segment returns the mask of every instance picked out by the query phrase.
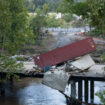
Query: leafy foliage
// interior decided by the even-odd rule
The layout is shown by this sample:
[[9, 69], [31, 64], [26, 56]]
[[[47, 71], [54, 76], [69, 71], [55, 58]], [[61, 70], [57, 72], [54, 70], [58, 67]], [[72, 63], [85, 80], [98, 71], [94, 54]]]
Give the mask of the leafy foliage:
[[76, 18], [74, 17], [73, 16], [73, 15], [69, 13], [65, 13], [64, 15], [63, 13], [62, 20], [63, 18], [66, 22], [70, 22], [74, 20]]
[[62, 0], [25, 0], [25, 6], [28, 8], [29, 12], [33, 12], [36, 11], [37, 7], [38, 8], [42, 9], [44, 4], [48, 4], [49, 6], [49, 11], [56, 11], [59, 4]]
[[56, 19], [56, 16], [54, 15], [50, 16], [50, 15], [46, 17], [46, 27], [62, 27], [65, 23], [63, 19]]
[[105, 54], [102, 54], [101, 57], [102, 60], [105, 61]]
[[105, 0], [82, 0], [78, 2], [75, 0], [62, 0], [64, 1], [60, 4], [59, 9], [61, 12], [66, 13], [70, 13], [75, 14], [79, 16], [82, 16], [82, 19], [87, 19], [89, 20], [89, 24], [94, 27], [96, 28], [94, 29], [101, 31], [101, 32], [104, 36], [105, 32], [105, 19], [104, 21], [105, 15]]
[[[12, 58], [8, 56], [0, 55], [0, 72], [7, 72], [7, 78], [9, 79], [11, 75], [14, 75], [14, 73], [18, 73], [22, 71], [23, 69], [23, 64], [22, 63], [18, 63]], [[15, 75], [15, 77], [19, 77], [17, 76]]]
[[55, 14], [51, 13], [51, 14], [52, 15], [48, 14], [49, 9], [49, 5], [48, 4], [44, 4], [42, 9], [38, 8], [37, 8], [35, 12], [37, 14], [31, 19], [30, 24], [30, 26], [32, 26], [34, 34], [36, 34], [38, 37], [38, 35], [42, 35], [43, 33], [43, 28], [44, 28], [47, 27], [45, 28], [52, 27], [61, 27], [65, 24], [65, 20], [63, 19], [57, 19], [56, 16], [56, 12]]
[[49, 10], [49, 5], [45, 3], [43, 6], [43, 12], [46, 16]]
[[[24, 7], [24, 1], [22, 0], [9, 0], [11, 1], [5, 0], [6, 1], [2, 0], [0, 2], [0, 39], [1, 45], [0, 43], [1, 53], [3, 54], [8, 52], [9, 53], [14, 54], [18, 52], [18, 48], [19, 49], [23, 48], [25, 43], [27, 40], [27, 37], [30, 38], [32, 37], [32, 34], [30, 34], [28, 35], [27, 33], [31, 31], [30, 30], [28, 26], [27, 21], [28, 17], [26, 9]], [[27, 35], [27, 36], [26, 38], [26, 33]]]
[[32, 26], [34, 34], [36, 34], [38, 36], [41, 32], [42, 27], [44, 27], [46, 23], [45, 22], [45, 13], [44, 15], [40, 8], [37, 8], [36, 11], [37, 15], [31, 20], [30, 25], [31, 26]]
[[100, 30], [100, 28], [103, 34], [105, 33], [105, 19], [104, 21], [105, 15], [105, 0], [96, 0], [90, 1], [92, 0], [87, 0], [87, 3], [89, 3], [89, 6], [91, 10], [90, 18], [91, 20], [91, 24], [95, 27], [97, 27], [95, 28]]
[[[19, 63], [18, 63], [13, 59], [10, 56], [16, 54], [22, 49], [24, 48], [25, 44], [29, 44], [33, 42], [34, 36], [33, 31], [31, 27], [29, 27], [29, 23], [27, 11], [25, 7], [24, 6], [24, 0], [0, 0], [0, 71], [3, 72], [7, 72], [7, 76], [9, 79], [12, 74], [17, 73], [22, 70], [23, 70], [23, 64]], [[18, 76], [14, 75], [14, 77], [18, 78]], [[9, 56], [7, 56], [8, 54]]]
[[102, 105], [105, 105], [105, 91], [101, 92], [95, 94], [100, 98], [102, 103], [104, 104]]
[[[105, 105], [105, 89], [103, 92], [99, 92], [95, 94], [100, 98], [100, 99], [103, 104], [104, 105]], [[102, 54], [101, 57], [104, 62], [105, 62], [105, 54]], [[105, 68], [104, 69], [105, 71]]]

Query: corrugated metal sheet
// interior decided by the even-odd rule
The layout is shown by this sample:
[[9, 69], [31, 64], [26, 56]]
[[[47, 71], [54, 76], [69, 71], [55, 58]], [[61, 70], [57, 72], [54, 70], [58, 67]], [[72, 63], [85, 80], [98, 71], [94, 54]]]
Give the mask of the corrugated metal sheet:
[[96, 50], [95, 44], [94, 43], [93, 38], [86, 38], [88, 39], [81, 40], [75, 43], [73, 43], [63, 47], [55, 49], [55, 50], [42, 54], [34, 57], [35, 61], [35, 62], [38, 66], [43, 68], [43, 67], [55, 65], [68, 60], [81, 56], [87, 54]]

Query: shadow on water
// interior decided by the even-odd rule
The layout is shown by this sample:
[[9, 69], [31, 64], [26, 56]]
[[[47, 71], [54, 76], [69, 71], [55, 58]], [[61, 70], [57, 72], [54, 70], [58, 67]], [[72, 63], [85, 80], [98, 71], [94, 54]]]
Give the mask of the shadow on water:
[[[42, 84], [41, 83], [42, 79], [30, 78], [25, 78], [23, 79], [19, 82], [14, 81], [14, 86], [11, 87], [11, 85], [4, 84], [5, 90], [5, 94], [4, 96], [0, 96], [0, 105], [66, 105], [66, 100], [64, 95], [63, 95], [59, 92], [46, 86]], [[95, 94], [98, 91], [103, 90], [105, 89], [105, 85], [104, 82], [96, 82], [95, 85]], [[96, 95], [95, 98], [94, 102], [98, 104], [100, 103], [100, 100]], [[70, 91], [70, 87], [65, 90], [67, 90], [66, 93], [69, 96], [71, 92]]]
[[21, 82], [16, 82], [14, 83], [14, 87], [11, 87], [7, 85], [5, 90], [6, 90], [5, 95], [6, 96], [0, 96], [0, 105], [66, 105], [66, 100], [64, 96], [60, 93], [59, 92], [48, 87], [42, 84], [41, 83], [41, 79], [29, 78], [25, 78], [24, 80], [23, 78]]

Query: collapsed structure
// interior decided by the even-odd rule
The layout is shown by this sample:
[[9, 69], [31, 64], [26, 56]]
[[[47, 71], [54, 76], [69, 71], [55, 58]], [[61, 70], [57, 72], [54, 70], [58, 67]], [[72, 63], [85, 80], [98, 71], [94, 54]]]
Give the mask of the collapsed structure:
[[85, 55], [92, 52], [96, 50], [96, 48], [94, 42], [92, 38], [89, 38], [82, 40], [75, 43], [70, 44], [60, 48], [58, 48], [49, 52], [39, 55], [34, 57], [35, 61], [35, 64], [42, 68], [46, 67], [47, 66], [51, 66], [67, 61], [75, 58], [78, 57]]
[[[95, 64], [95, 63], [89, 55], [85, 55], [92, 52], [96, 50], [96, 48], [94, 42], [92, 38], [86, 38], [88, 39], [81, 40], [77, 42], [70, 44], [60, 48], [58, 48], [54, 50], [41, 55], [39, 55], [35, 57], [34, 57], [36, 65], [37, 65], [42, 68], [44, 68], [50, 66], [56, 65], [60, 63], [69, 61], [70, 60], [74, 59], [78, 57], [82, 56], [84, 57], [82, 57], [77, 60], [70, 63], [72, 66], [82, 70], [88, 69], [86, 68], [90, 67]], [[69, 79], [71, 74], [66, 72], [63, 68], [63, 70], [59, 69], [61, 70], [55, 69], [57, 70], [53, 70], [53, 72], [50, 71], [46, 73], [45, 74], [43, 81], [43, 85], [44, 84], [48, 86], [63, 92], [65, 91], [65, 88]], [[84, 54], [85, 56], [83, 56]]]
[[[96, 63], [94, 61], [89, 54], [90, 53], [96, 50], [96, 48], [95, 44], [93, 40], [93, 38], [87, 38], [83, 40], [81, 40], [79, 41], [68, 45], [60, 48], [58, 48], [52, 51], [39, 55], [34, 57], [35, 63], [39, 67], [43, 68], [50, 67], [48, 71], [44, 74], [43, 82], [42, 83], [63, 93], [65, 92], [65, 89], [68, 82], [70, 83], [70, 80], [72, 80], [74, 81], [73, 84], [71, 82], [71, 96], [74, 98], [76, 98], [75, 92], [76, 90], [75, 80], [78, 81], [78, 100], [79, 98], [82, 102], [82, 95], [83, 97], [82, 91], [83, 93], [82, 86], [82, 85], [86, 86], [84, 87], [85, 91], [85, 101], [89, 102], [88, 101], [88, 86], [88, 81], [90, 81], [90, 99], [94, 100], [94, 81], [104, 81], [105, 72], [104, 67], [105, 69], [105, 65], [94, 64]], [[53, 66], [58, 64], [63, 63], [64, 61], [64, 65], [59, 67], [53, 67]], [[82, 80], [85, 80], [84, 84], [83, 83]]]

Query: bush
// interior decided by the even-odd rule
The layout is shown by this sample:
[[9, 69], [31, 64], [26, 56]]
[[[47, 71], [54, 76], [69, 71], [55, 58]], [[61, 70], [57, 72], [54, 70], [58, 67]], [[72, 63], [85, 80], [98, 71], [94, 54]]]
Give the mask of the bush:
[[[96, 93], [96, 94], [100, 99], [103, 104], [101, 105], [105, 105], [105, 90], [102, 92]], [[104, 62], [105, 60], [105, 54], [102, 54], [101, 58], [102, 58]]]
[[15, 76], [14, 77], [18, 78], [18, 76], [14, 75], [15, 74], [13, 73], [18, 73], [23, 70], [23, 64], [21, 63], [17, 63], [16, 60], [15, 60], [12, 58], [8, 56], [0, 55], [0, 72], [6, 72], [7, 74], [7, 79], [10, 79], [10, 76], [13, 75]]
[[27, 61], [27, 58], [23, 57], [16, 57], [16, 60], [19, 61]]
[[105, 91], [97, 93], [96, 94], [100, 99], [103, 104], [101, 105], [105, 105]]
[[102, 53], [101, 58], [105, 63], [105, 54], [103, 54]]

